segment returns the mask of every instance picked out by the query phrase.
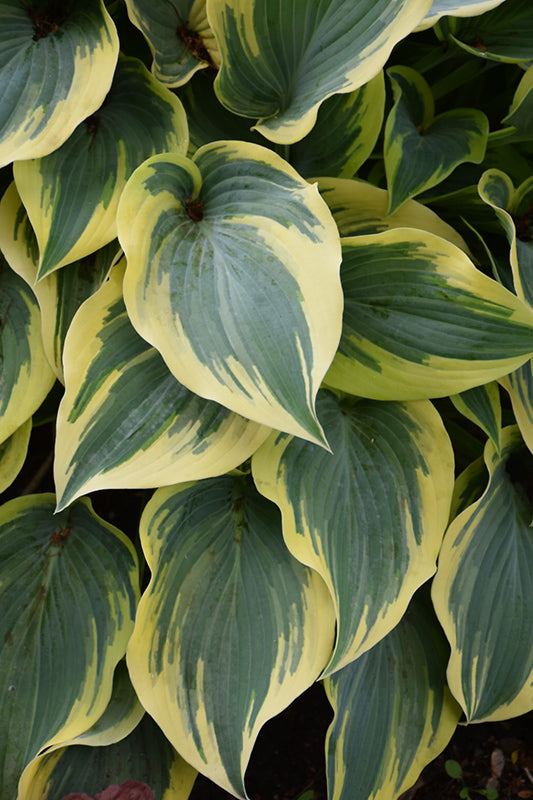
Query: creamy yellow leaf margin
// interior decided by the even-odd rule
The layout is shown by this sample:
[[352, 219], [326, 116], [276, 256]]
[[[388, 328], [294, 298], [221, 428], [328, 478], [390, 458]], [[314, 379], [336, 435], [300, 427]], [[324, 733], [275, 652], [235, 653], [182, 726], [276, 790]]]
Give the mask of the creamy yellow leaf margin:
[[501, 4], [505, 0], [459, 0], [434, 0], [429, 12], [420, 25], [416, 28], [416, 32], [430, 28], [444, 16], [468, 17], [473, 16], [477, 16], [490, 10]]
[[[100, 290], [85, 302], [74, 318], [65, 341], [64, 360], [66, 390], [58, 411], [54, 472], [59, 509], [83, 494], [105, 488], [154, 488], [185, 479], [205, 478], [225, 473], [245, 461], [264, 440], [269, 430], [218, 405], [194, 396], [174, 378], [164, 365], [158, 353], [139, 337], [130, 324], [122, 299], [122, 287], [125, 265], [124, 258], [113, 270], [108, 280]], [[155, 390], [149, 382], [154, 373], [158, 376], [157, 396], [149, 394]], [[121, 383], [129, 375], [129, 382]]]
[[30, 418], [17, 429], [13, 434], [0, 444], [0, 494], [13, 483], [13, 482], [22, 468], [26, 455], [32, 428], [32, 420]]
[[484, 456], [490, 477], [484, 495], [453, 520], [445, 536], [432, 589], [434, 608], [452, 648], [447, 671], [449, 687], [464, 711], [468, 722], [486, 722], [512, 718], [533, 709], [533, 619], [531, 613], [533, 594], [531, 578], [533, 567], [533, 538], [531, 530], [533, 506], [520, 484], [528, 482], [533, 464], [533, 456], [526, 451], [517, 426], [503, 429], [501, 455], [497, 454], [491, 442], [487, 443]]
[[282, 514], [284, 540], [295, 558], [320, 573], [330, 591], [337, 617], [337, 639], [335, 649], [322, 676], [327, 676], [349, 664], [380, 641], [401, 619], [413, 594], [436, 570], [436, 560], [448, 519], [453, 486], [453, 451], [441, 418], [431, 403], [424, 401], [404, 404], [357, 400], [353, 398], [335, 399], [331, 392], [322, 392], [318, 407], [334, 454], [328, 453], [306, 442], [273, 432], [252, 458], [252, 472], [259, 491], [279, 506]]
[[247, 798], [243, 776], [254, 744], [262, 724], [282, 710], [315, 681], [330, 656], [334, 634], [334, 612], [327, 589], [319, 575], [293, 559], [283, 543], [278, 509], [256, 491], [248, 477], [225, 477], [159, 489], [145, 508], [140, 524], [141, 542], [152, 577], [138, 608], [135, 629], [128, 648], [127, 661], [133, 684], [142, 703], [180, 754], [199, 771], [236, 797]]
[[341, 275], [345, 296], [343, 332], [338, 351], [325, 379], [325, 384], [352, 394], [384, 400], [416, 400], [455, 394], [498, 378], [516, 369], [529, 359], [533, 350], [533, 311], [512, 293], [477, 269], [465, 253], [444, 239], [425, 232], [399, 228], [375, 234], [349, 237], [342, 240], [343, 256]]
[[[0, 140], [0, 168], [13, 161], [45, 156], [61, 146], [80, 122], [100, 107], [110, 87], [119, 53], [119, 39], [114, 23], [102, 0], [88, 0], [83, 9], [77, 8], [71, 26], [68, 16], [58, 31], [32, 42], [32, 22], [23, 3], [12, 3], [12, 9], [3, 9], [0, 20], [12, 14], [12, 20], [20, 31], [24, 30], [28, 43], [24, 48], [22, 36], [17, 42], [20, 50], [0, 71], [0, 102], [10, 102], [13, 107], [7, 130], [3, 130]], [[17, 77], [17, 70], [21, 82], [19, 96], [14, 100], [10, 96], [13, 71]], [[97, 27], [91, 30], [87, 23]], [[43, 82], [43, 71], [47, 78]], [[1, 77], [5, 69], [6, 77]]]
[[207, 12], [209, 21], [219, 45], [222, 63], [214, 85], [221, 103], [234, 113], [259, 120], [255, 128], [269, 140], [282, 144], [291, 144], [303, 138], [313, 128], [321, 102], [334, 94], [352, 92], [371, 80], [384, 65], [394, 46], [417, 26], [430, 8], [431, 0], [335, 0], [326, 4], [316, 4], [316, 0], [296, 0], [272, 5], [268, 0], [207, 0]]
[[39, 304], [42, 321], [42, 341], [47, 359], [58, 380], [64, 384], [63, 360], [63, 346], [67, 329], [78, 306], [101, 285], [113, 263], [121, 253], [118, 242], [89, 257], [84, 261], [75, 262], [62, 271], [54, 271], [37, 282], [39, 258], [38, 244], [27, 214], [22, 204], [14, 182], [11, 182], [0, 202], [0, 247], [12, 269], [30, 286]]
[[121, 199], [118, 216], [119, 239], [129, 262], [124, 283], [125, 301], [133, 326], [158, 350], [177, 379], [195, 393], [215, 401], [252, 420], [324, 444], [323, 436], [314, 411], [315, 395], [337, 349], [342, 321], [342, 293], [339, 276], [340, 246], [337, 228], [316, 187], [306, 183], [288, 163], [270, 150], [251, 143], [224, 141], [202, 146], [191, 161], [176, 154], [150, 158], [132, 175]]
[[406, 200], [404, 204], [390, 215], [388, 214], [389, 198], [388, 192], [362, 180], [322, 177], [317, 180], [320, 193], [330, 209], [342, 237], [373, 233], [395, 228], [412, 228], [426, 231], [441, 237], [468, 253], [468, 247], [462, 236], [450, 225], [442, 220], [435, 212], [415, 200]]

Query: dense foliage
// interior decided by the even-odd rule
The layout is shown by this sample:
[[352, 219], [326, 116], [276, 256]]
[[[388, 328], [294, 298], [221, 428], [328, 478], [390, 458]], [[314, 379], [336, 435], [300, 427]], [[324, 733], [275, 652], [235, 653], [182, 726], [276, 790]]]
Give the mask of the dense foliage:
[[[329, 800], [395, 800], [445, 746], [461, 718], [467, 724], [522, 715], [533, 708], [533, 10], [531, 0], [24, 0], [0, 0], [0, 490], [5, 493], [0, 510], [0, 795], [7, 800], [59, 800], [71, 793], [107, 797], [133, 786], [158, 800], [186, 800], [199, 771], [236, 797], [246, 798], [245, 769], [261, 726], [320, 679], [335, 714], [325, 742]], [[31, 427], [55, 418], [54, 493], [9, 494], [30, 448]], [[127, 490], [150, 490], [135, 536], [118, 530], [129, 512]], [[95, 513], [88, 494], [115, 489], [114, 526]]]

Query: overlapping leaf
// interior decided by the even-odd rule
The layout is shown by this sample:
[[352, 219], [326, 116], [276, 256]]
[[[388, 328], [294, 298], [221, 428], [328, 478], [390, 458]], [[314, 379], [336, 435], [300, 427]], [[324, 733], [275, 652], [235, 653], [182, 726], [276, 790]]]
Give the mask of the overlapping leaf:
[[481, 386], [475, 387], [460, 394], [450, 396], [452, 401], [457, 409], [467, 418], [479, 426], [491, 439], [497, 452], [500, 452], [501, 426], [501, 406], [498, 385], [493, 382]]
[[435, 609], [452, 647], [447, 673], [450, 689], [462, 707], [469, 722], [505, 719], [525, 713], [533, 708], [533, 618], [531, 614], [533, 603], [533, 539], [531, 531], [533, 505], [529, 491], [533, 457], [525, 448], [517, 427], [503, 430], [501, 455], [497, 455], [490, 441], [485, 447], [485, 460], [491, 476], [484, 495], [455, 519], [446, 533], [432, 590]]
[[533, 308], [533, 244], [532, 240], [533, 226], [533, 177], [529, 177], [515, 190], [511, 179], [499, 170], [494, 169], [484, 172], [479, 182], [478, 189], [481, 199], [493, 208], [509, 242], [510, 252], [510, 263], [513, 271], [514, 287], [517, 294]]
[[323, 391], [318, 398], [317, 408], [333, 452], [328, 453], [296, 438], [273, 433], [252, 459], [253, 475], [259, 491], [279, 505], [283, 518], [283, 533], [287, 545], [295, 557], [318, 572], [327, 584], [334, 602], [337, 616], [337, 638], [335, 651], [324, 673], [330, 674], [357, 658], [383, 638], [399, 621], [416, 589], [435, 572], [437, 555], [447, 522], [453, 485], [453, 453], [441, 419], [429, 402], [403, 404], [358, 400], [346, 397], [339, 399], [333, 393]]
[[385, 167], [390, 198], [389, 211], [394, 211], [407, 199], [442, 182], [460, 163], [469, 162], [480, 163], [484, 157], [489, 127], [487, 118], [484, 113], [476, 109], [453, 109], [435, 117], [433, 97], [429, 86], [423, 77], [412, 68], [397, 66], [386, 71], [392, 82], [395, 102], [385, 125], [384, 152]]
[[388, 800], [396, 798], [414, 784], [423, 767], [437, 756], [446, 745], [454, 731], [461, 712], [446, 686], [445, 669], [448, 651], [444, 637], [430, 608], [417, 596], [396, 628], [372, 649], [325, 681], [325, 688], [336, 715], [327, 735], [326, 749], [329, 800]]
[[40, 256], [37, 280], [59, 267], [87, 256], [116, 238], [116, 213], [121, 193], [131, 173], [149, 156], [166, 151], [187, 153], [188, 137], [186, 117], [180, 102], [169, 90], [161, 86], [137, 59], [120, 57], [111, 89], [102, 107], [78, 126], [70, 138], [55, 152], [41, 159], [19, 162], [14, 165], [15, 181], [38, 241]]
[[501, 379], [501, 383], [508, 392], [511, 400], [514, 415], [521, 432], [523, 438], [530, 451], [533, 453], [533, 361], [530, 360], [517, 370]]
[[30, 288], [9, 266], [0, 252], [0, 444], [4, 441], [32, 416], [39, 407], [53, 385], [55, 378], [44, 352], [41, 336], [41, 316], [37, 302]]
[[81, 501], [67, 511], [54, 516], [55, 497], [47, 494], [16, 498], [0, 508], [0, 596], [2, 611], [0, 626], [0, 690], [3, 700], [3, 711], [0, 723], [0, 768], [2, 797], [14, 797], [20, 773], [42, 748], [71, 739], [89, 728], [102, 715], [110, 699], [114, 666], [123, 655], [132, 630], [137, 594], [137, 560], [133, 547], [123, 534], [95, 515], [88, 501]]
[[63, 364], [62, 360], [65, 336], [75, 313], [83, 302], [101, 286], [120, 250], [116, 240], [90, 255], [71, 264], [67, 268], [52, 272], [36, 284], [39, 262], [39, 250], [36, 238], [13, 181], [0, 202], [0, 245], [12, 269], [30, 285], [38, 301], [42, 317], [42, 338], [45, 352], [49, 362], [58, 379], [64, 384]]
[[522, 77], [516, 90], [507, 115], [502, 121], [513, 128], [515, 133], [522, 137], [533, 138], [533, 65], [526, 70]]
[[318, 5], [314, 0], [294, 0], [273, 6], [268, 0], [208, 0], [207, 7], [210, 22], [220, 47], [222, 64], [214, 85], [220, 101], [234, 113], [259, 120], [256, 127], [267, 139], [288, 145], [307, 135], [315, 123], [319, 105], [333, 94], [354, 91], [372, 79], [383, 66], [395, 44], [414, 29], [430, 8], [431, 0], [341, 0]]
[[501, 5], [478, 16], [463, 19], [451, 17], [449, 21], [450, 39], [468, 52], [482, 58], [509, 63], [530, 62], [533, 58], [533, 7], [529, 0], [506, 0]]
[[505, 0], [433, 0], [431, 7], [429, 12], [417, 29], [419, 31], [431, 27], [443, 16], [452, 15], [458, 17], [464, 17], [477, 16], [490, 10], [501, 4]]
[[88, 0], [82, 4], [71, 1], [45, 5], [24, 3], [17, 0], [2, 0], [0, 7], [0, 167], [15, 160], [41, 157], [58, 148], [81, 122], [99, 108], [110, 87], [118, 55], [119, 43], [115, 27], [102, 0]]
[[0, 445], [0, 493], [10, 486], [15, 479], [23, 465], [26, 455], [33, 422], [29, 419], [24, 423], [5, 440]]
[[249, 419], [324, 444], [323, 435], [313, 409], [316, 393], [338, 345], [342, 319], [342, 292], [339, 279], [340, 247], [336, 225], [316, 188], [303, 180], [284, 160], [266, 148], [242, 142], [216, 142], [199, 149], [191, 161], [177, 155], [155, 156], [140, 167], [128, 182], [120, 204], [118, 218], [119, 238], [128, 260], [123, 292], [129, 316], [138, 332], [157, 348], [178, 380], [197, 394], [215, 400]]
[[329, 658], [334, 636], [334, 614], [327, 588], [319, 576], [296, 561], [284, 546], [278, 508], [257, 493], [249, 477], [223, 477], [158, 490], [144, 511], [141, 521], [141, 541], [153, 578], [139, 605], [135, 629], [128, 649], [127, 660], [132, 680], [141, 702], [184, 758], [201, 772], [237, 797], [246, 797], [243, 778], [253, 744], [263, 723], [279, 712], [316, 680]]
[[388, 192], [373, 185], [360, 180], [320, 178], [318, 184], [321, 195], [331, 210], [341, 236], [346, 237], [363, 234], [376, 233], [393, 228], [413, 228], [431, 233], [441, 237], [468, 252], [467, 245], [459, 233], [427, 207], [414, 200], [408, 200], [399, 208], [389, 215], [387, 212], [389, 203]]
[[56, 800], [73, 792], [84, 792], [92, 796], [103, 791], [109, 785], [122, 783], [128, 780], [138, 780], [149, 785], [158, 800], [187, 800], [197, 775], [196, 771], [179, 756], [154, 722], [146, 714], [138, 726], [125, 738], [112, 745], [104, 746], [93, 746], [73, 745], [46, 752], [26, 769], [21, 779], [18, 800]]
[[311, 131], [304, 139], [290, 147], [290, 163], [306, 178], [324, 175], [351, 178], [370, 155], [377, 141], [383, 121], [385, 98], [385, 88], [383, 71], [379, 71], [376, 76], [363, 86], [351, 93], [333, 96], [324, 101], [319, 109], [316, 123]]
[[210, 66], [215, 67], [221, 62], [217, 43], [210, 27], [206, 11], [206, 0], [126, 0], [129, 16], [132, 22], [141, 30], [149, 45], [153, 56], [152, 73], [164, 86], [175, 87], [185, 84], [197, 71]]
[[352, 394], [388, 400], [420, 399], [458, 393], [507, 374], [525, 363], [533, 353], [533, 311], [513, 294], [475, 268], [465, 253], [444, 240], [428, 233], [406, 229], [395, 229], [372, 235], [350, 237], [343, 240], [343, 260], [341, 275], [345, 297], [343, 332], [337, 355], [326, 377], [326, 383]]
[[167, 485], [181, 480], [202, 478], [221, 474], [236, 467], [250, 456], [268, 434], [268, 429], [241, 417], [214, 402], [196, 396], [179, 383], [169, 371], [157, 351], [136, 333], [128, 319], [121, 292], [124, 269], [123, 264], [116, 267], [110, 279], [94, 297], [87, 301], [74, 319], [66, 341], [64, 356], [66, 390], [58, 412], [54, 474], [59, 508], [63, 508], [82, 494], [102, 488], [141, 488]]

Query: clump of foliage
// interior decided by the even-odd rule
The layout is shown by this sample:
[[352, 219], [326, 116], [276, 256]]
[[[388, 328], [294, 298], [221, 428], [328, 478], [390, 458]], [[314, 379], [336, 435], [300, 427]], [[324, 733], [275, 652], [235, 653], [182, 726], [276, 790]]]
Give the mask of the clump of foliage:
[[[103, 795], [135, 781], [160, 800], [187, 799], [198, 771], [237, 797], [246, 798], [244, 774], [260, 727], [320, 679], [335, 713], [325, 741], [329, 800], [394, 800], [448, 743], [457, 724], [510, 718], [533, 709], [533, 367], [533, 6], [530, 0], [114, 0], [0, 0], [0, 486], [9, 498], [0, 508], [0, 795], [21, 800]], [[48, 415], [55, 418], [54, 493], [8, 494], [27, 454], [31, 428]], [[128, 489], [150, 490], [136, 539], [95, 514], [88, 494], [116, 489], [115, 523], [127, 515]]]

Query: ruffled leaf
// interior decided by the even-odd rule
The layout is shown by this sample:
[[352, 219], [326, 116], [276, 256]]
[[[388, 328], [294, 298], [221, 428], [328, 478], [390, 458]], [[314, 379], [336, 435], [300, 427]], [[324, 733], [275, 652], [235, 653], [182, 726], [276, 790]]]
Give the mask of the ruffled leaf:
[[428, 233], [406, 229], [395, 229], [372, 235], [350, 237], [343, 240], [343, 260], [341, 275], [345, 297], [343, 332], [337, 355], [326, 377], [326, 383], [352, 394], [387, 400], [420, 399], [458, 393], [502, 376], [524, 364], [533, 354], [533, 311], [513, 294], [475, 268], [465, 253], [446, 241]]
[[321, 103], [333, 94], [353, 92], [374, 77], [383, 66], [394, 46], [414, 29], [430, 8], [431, 0], [342, 0], [317, 5], [316, 0], [299, 0], [273, 5], [267, 0], [208, 0], [207, 7], [209, 19], [220, 47], [222, 64], [214, 85], [220, 101], [230, 110], [244, 116], [259, 119], [256, 128], [267, 138], [278, 143], [289, 144], [302, 139], [313, 127]]
[[115, 268], [110, 279], [94, 297], [87, 301], [74, 319], [66, 341], [64, 357], [66, 388], [57, 416], [57, 434], [54, 470], [59, 509], [63, 508], [82, 494], [102, 488], [144, 488], [166, 485], [182, 480], [209, 477], [227, 472], [246, 460], [266, 437], [268, 429], [241, 417], [214, 402], [196, 396], [179, 383], [169, 371], [157, 351], [136, 333], [128, 318], [122, 297], [123, 263]]
[[38, 280], [60, 267], [90, 255], [117, 237], [116, 216], [119, 200], [127, 180], [135, 169], [152, 154], [167, 152], [187, 152], [188, 132], [185, 114], [180, 102], [169, 90], [161, 86], [137, 59], [120, 57], [110, 91], [100, 109], [85, 120], [59, 149], [44, 158], [19, 162], [14, 165], [15, 182], [37, 238], [40, 254]]
[[191, 161], [178, 155], [154, 156], [137, 170], [128, 183], [120, 203], [118, 220], [119, 238], [129, 261], [123, 289], [128, 314], [139, 333], [158, 349], [175, 377], [192, 391], [260, 423], [324, 444], [323, 435], [313, 409], [316, 393], [338, 345], [342, 319], [342, 292], [339, 279], [340, 247], [337, 229], [315, 186], [308, 185], [284, 160], [266, 148], [241, 142], [216, 142], [199, 149]]
[[224, 477], [157, 490], [144, 511], [140, 526], [142, 546], [153, 578], [139, 605], [135, 629], [128, 650], [127, 661], [134, 686], [142, 703], [183, 757], [203, 774], [237, 797], [245, 798], [244, 774], [253, 744], [263, 723], [278, 713], [315, 681], [330, 657], [334, 632], [334, 614], [327, 588], [319, 576], [296, 561], [284, 546], [278, 508], [258, 494], [250, 479], [243, 477]]
[[23, 3], [18, 0], [3, 0], [0, 6], [0, 167], [15, 160], [37, 158], [47, 155], [62, 145], [80, 123], [100, 107], [110, 87], [118, 56], [119, 44], [117, 32], [102, 0], [88, 0], [81, 4], [69, 0], [49, 5], [48, 11], [42, 12], [38, 4]]
[[333, 452], [328, 453], [304, 441], [274, 432], [252, 458], [252, 470], [258, 489], [282, 510], [284, 540], [294, 556], [320, 574], [330, 589], [337, 615], [337, 638], [335, 651], [325, 671], [326, 676], [345, 666], [380, 641], [399, 621], [416, 589], [435, 572], [437, 556], [447, 523], [453, 484], [453, 452], [441, 419], [429, 401], [405, 404], [368, 401], [345, 397], [340, 399], [325, 390], [319, 395], [317, 408]]
[[468, 722], [492, 721], [510, 718], [530, 711], [533, 707], [533, 618], [531, 611], [533, 604], [533, 540], [531, 529], [533, 506], [529, 491], [533, 457], [525, 448], [517, 427], [503, 430], [501, 455], [497, 454], [491, 442], [485, 447], [485, 460], [491, 477], [483, 497], [457, 516], [447, 531], [439, 558], [439, 568], [432, 587], [434, 607], [452, 647], [447, 673], [450, 689], [462, 707]]

